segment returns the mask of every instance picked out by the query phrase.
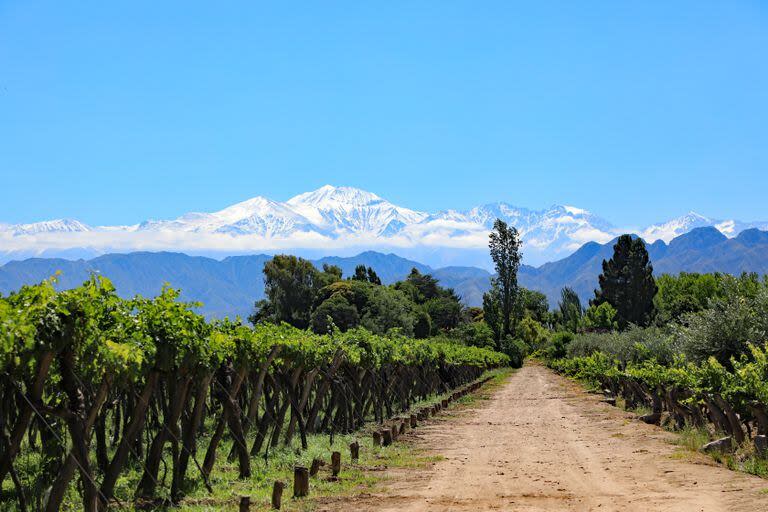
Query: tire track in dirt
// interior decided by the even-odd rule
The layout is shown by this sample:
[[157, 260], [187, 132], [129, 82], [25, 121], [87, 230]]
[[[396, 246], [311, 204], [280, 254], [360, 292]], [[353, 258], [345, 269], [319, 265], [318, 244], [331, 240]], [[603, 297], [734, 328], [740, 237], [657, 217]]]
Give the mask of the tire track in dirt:
[[734, 512], [768, 510], [768, 481], [713, 465], [705, 456], [673, 457], [677, 448], [668, 441], [673, 435], [658, 428], [638, 422], [629, 414], [598, 401], [598, 397], [584, 393], [578, 385], [537, 364], [529, 364], [514, 374], [488, 399], [459, 413], [453, 418], [438, 421], [416, 430], [411, 439], [416, 445], [444, 458], [428, 469], [390, 471], [386, 490], [374, 495], [365, 495], [323, 504], [321, 510], [390, 511], [502, 510], [529, 511], [730, 511]]

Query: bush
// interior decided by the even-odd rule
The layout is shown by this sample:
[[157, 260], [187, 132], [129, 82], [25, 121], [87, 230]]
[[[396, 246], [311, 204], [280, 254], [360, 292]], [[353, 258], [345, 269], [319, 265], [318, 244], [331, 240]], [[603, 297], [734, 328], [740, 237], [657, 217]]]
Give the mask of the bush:
[[618, 329], [618, 322], [616, 321], [617, 313], [616, 309], [609, 302], [604, 302], [598, 306], [591, 306], [586, 310], [584, 318], [584, 325], [587, 330], [600, 331], [609, 331]]
[[567, 355], [567, 348], [574, 339], [574, 334], [568, 331], [553, 332], [553, 334], [549, 343], [542, 351], [543, 356], [548, 360], [563, 358]]
[[501, 342], [501, 352], [507, 355], [510, 359], [510, 366], [514, 368], [518, 368], [522, 367], [524, 360], [530, 352], [530, 347], [523, 341], [517, 338], [507, 337]]
[[528, 316], [527, 316], [520, 321], [517, 330], [518, 334], [524, 343], [534, 350], [537, 350], [543, 346], [548, 340], [548, 332], [539, 322]]
[[495, 348], [495, 343], [493, 331], [485, 322], [473, 322], [460, 325], [448, 333], [448, 336], [461, 342], [466, 345], [480, 347]]
[[624, 364], [653, 360], [663, 364], [671, 364], [679, 351], [678, 344], [674, 336], [663, 330], [655, 327], [643, 328], [632, 326], [626, 331], [601, 333], [595, 332], [578, 335], [567, 347], [567, 357], [587, 357], [599, 352], [606, 354]]
[[755, 290], [745, 285], [744, 278], [739, 279], [728, 276], [724, 276], [722, 297], [712, 299], [708, 308], [700, 312], [682, 316], [684, 325], [678, 328], [677, 333], [679, 341], [686, 355], [694, 361], [704, 361], [714, 356], [722, 365], [730, 366], [730, 358], [748, 354], [748, 343], [761, 343], [768, 339], [768, 288], [764, 285]]

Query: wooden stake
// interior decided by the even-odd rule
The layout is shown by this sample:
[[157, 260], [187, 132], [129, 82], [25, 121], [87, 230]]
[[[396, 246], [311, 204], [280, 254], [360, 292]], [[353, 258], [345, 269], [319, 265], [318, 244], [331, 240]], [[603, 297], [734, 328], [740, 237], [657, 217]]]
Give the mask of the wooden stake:
[[240, 498], [239, 509], [240, 512], [249, 512], [250, 508], [250, 497], [244, 496]]
[[309, 472], [307, 468], [302, 466], [294, 466], [294, 497], [306, 497], [309, 493]]
[[418, 424], [417, 420], [417, 416], [413, 414], [411, 414], [409, 419], [411, 428], [416, 428]]
[[318, 474], [319, 469], [323, 464], [323, 460], [316, 458], [315, 457], [312, 461], [309, 472], [309, 477], [313, 477]]
[[392, 432], [390, 429], [386, 429], [382, 431], [383, 442], [383, 446], [388, 446], [392, 444]]
[[340, 471], [341, 465], [341, 454], [337, 451], [333, 451], [331, 458], [331, 462], [332, 476], [337, 477]]
[[382, 437], [380, 431], [376, 431], [372, 433], [374, 447], [380, 447], [382, 443]]
[[275, 481], [273, 487], [271, 502], [273, 509], [280, 510], [281, 504], [282, 494], [285, 486], [284, 482], [280, 481]]
[[355, 462], [359, 459], [359, 444], [356, 440], [350, 444], [350, 459]]

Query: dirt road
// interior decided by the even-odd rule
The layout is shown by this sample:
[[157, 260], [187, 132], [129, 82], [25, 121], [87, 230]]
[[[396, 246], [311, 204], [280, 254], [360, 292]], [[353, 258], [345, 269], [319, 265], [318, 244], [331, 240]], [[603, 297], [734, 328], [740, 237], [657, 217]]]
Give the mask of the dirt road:
[[682, 454], [669, 441], [671, 434], [632, 419], [631, 415], [598, 401], [598, 397], [586, 394], [575, 384], [538, 365], [529, 365], [517, 372], [487, 400], [478, 402], [476, 406], [421, 429], [412, 442], [443, 458], [430, 469], [404, 470], [391, 474], [386, 490], [375, 495], [360, 496], [343, 503], [327, 504], [325, 510], [390, 511], [498, 510], [513, 511], [595, 510], [604, 511], [768, 511], [768, 481], [711, 465], [704, 456]]

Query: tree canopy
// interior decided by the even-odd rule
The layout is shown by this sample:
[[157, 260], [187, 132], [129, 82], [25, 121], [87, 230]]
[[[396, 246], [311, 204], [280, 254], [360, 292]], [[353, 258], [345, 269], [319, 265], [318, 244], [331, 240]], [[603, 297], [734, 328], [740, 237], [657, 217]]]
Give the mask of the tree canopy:
[[634, 238], [630, 235], [621, 235], [614, 246], [614, 254], [610, 260], [604, 260], [602, 264], [602, 273], [599, 277], [599, 289], [595, 291], [595, 297], [592, 302], [593, 306], [598, 306], [605, 302], [610, 303], [616, 310], [616, 319], [620, 328], [624, 329], [631, 324], [642, 326], [648, 326], [653, 319], [655, 310], [654, 303], [657, 288], [653, 275], [653, 269], [643, 240], [639, 238]]

